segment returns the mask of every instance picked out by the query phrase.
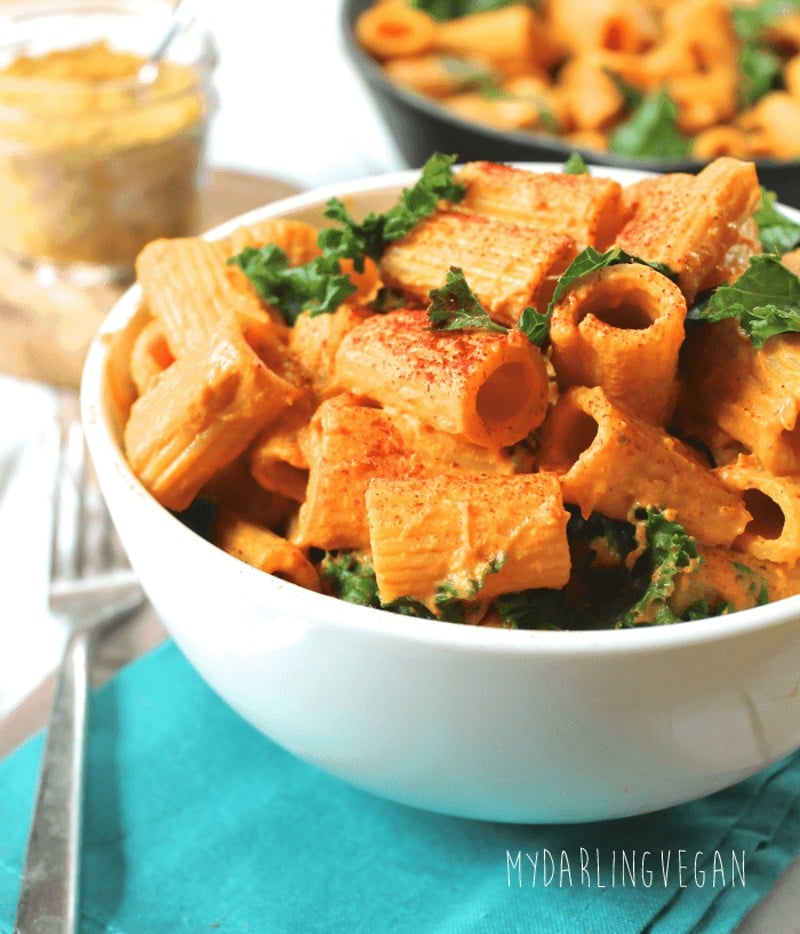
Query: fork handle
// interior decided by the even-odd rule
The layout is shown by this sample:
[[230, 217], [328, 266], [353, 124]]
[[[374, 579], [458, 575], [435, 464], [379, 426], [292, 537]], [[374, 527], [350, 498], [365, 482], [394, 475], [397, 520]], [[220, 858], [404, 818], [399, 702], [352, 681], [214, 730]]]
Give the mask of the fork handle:
[[46, 736], [33, 816], [24, 867], [15, 926], [15, 934], [29, 934], [38, 931], [71, 933], [76, 930], [78, 913], [81, 819], [88, 691], [90, 634], [77, 628], [69, 635], [57, 676], [48, 731]]

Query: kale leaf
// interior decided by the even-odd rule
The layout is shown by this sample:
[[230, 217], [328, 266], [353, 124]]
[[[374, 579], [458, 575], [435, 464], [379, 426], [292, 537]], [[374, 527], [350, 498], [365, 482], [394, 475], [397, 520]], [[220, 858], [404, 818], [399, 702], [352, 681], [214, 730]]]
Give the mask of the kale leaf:
[[[649, 266], [669, 278], [674, 279], [672, 271], [664, 264], [648, 262], [625, 252], [619, 247], [613, 247], [602, 254], [590, 245], [578, 254], [560, 277], [545, 313], [529, 306], [523, 310], [516, 326], [530, 341], [540, 347], [544, 347], [547, 341], [552, 310], [556, 303], [578, 280], [592, 272], [612, 265], [638, 263]], [[497, 331], [506, 331], [510, 329], [493, 321], [467, 283], [462, 270], [453, 266], [448, 273], [445, 286], [429, 291], [432, 302], [427, 310], [434, 329], [457, 330], [482, 327]]]
[[578, 280], [597, 270], [615, 265], [637, 263], [649, 266], [674, 281], [675, 275], [669, 267], [664, 264], [649, 262], [626, 252], [616, 245], [601, 254], [593, 246], [588, 246], [578, 253], [559, 279], [548, 307], [549, 312], [569, 289], [573, 287]]
[[587, 607], [571, 604], [564, 591], [541, 588], [522, 591], [501, 596], [494, 601], [493, 607], [505, 628], [532, 630], [581, 630], [598, 628], [597, 617]]
[[623, 101], [623, 106], [626, 111], [634, 110], [640, 106], [644, 100], [645, 94], [642, 90], [624, 79], [624, 78], [612, 69], [604, 67], [603, 71], [611, 79], [615, 86]]
[[563, 165], [563, 173], [576, 175], [589, 174], [589, 170], [582, 156], [576, 152], [572, 152]]
[[700, 605], [692, 605], [680, 619], [671, 609], [668, 601], [674, 589], [675, 578], [683, 571], [689, 570], [700, 561], [695, 542], [679, 524], [668, 519], [660, 510], [653, 507], [638, 510], [630, 517], [633, 521], [613, 520], [595, 512], [585, 520], [575, 508], [569, 506], [568, 534], [573, 571], [570, 581], [562, 590], [528, 590], [499, 597], [492, 605], [506, 627], [526, 629], [581, 629], [614, 628], [671, 623], [699, 616]]
[[765, 252], [778, 254], [782, 255], [800, 245], [800, 225], [779, 211], [775, 206], [777, 198], [776, 193], [762, 188], [762, 204], [753, 216], [759, 230], [760, 241]]
[[[582, 565], [572, 581], [563, 590], [533, 589], [498, 596], [491, 605], [505, 627], [525, 629], [590, 629], [665, 624], [725, 611], [723, 606], [708, 608], [697, 602], [678, 618], [668, 605], [676, 577], [701, 562], [693, 537], [656, 507], [638, 508], [628, 521], [613, 520], [596, 513], [585, 519], [571, 506], [568, 533], [573, 563]], [[349, 602], [414, 617], [464, 623], [475, 606], [488, 574], [497, 573], [506, 561], [502, 552], [486, 562], [480, 573], [460, 587], [447, 580], [436, 587], [432, 609], [409, 595], [384, 604], [380, 601], [374, 570], [364, 554], [327, 552], [321, 563], [321, 579], [329, 581], [336, 596]], [[753, 574], [753, 588], [759, 587], [758, 600], [767, 600], [761, 581]]]
[[453, 266], [448, 272], [445, 285], [438, 289], [430, 290], [429, 295], [431, 302], [428, 308], [428, 315], [433, 329], [446, 330], [458, 330], [480, 328], [503, 332], [507, 332], [508, 328], [493, 321], [490, 316], [468, 284], [461, 268]]
[[674, 281], [675, 275], [666, 265], [659, 263], [651, 263], [627, 253], [617, 246], [601, 253], [592, 246], [588, 246], [578, 253], [559, 279], [551, 299], [545, 312], [539, 313], [534, 309], [526, 308], [520, 319], [518, 326], [532, 342], [543, 348], [547, 342], [552, 311], [558, 301], [582, 278], [590, 273], [613, 265], [635, 263], [647, 265]]
[[543, 349], [547, 341], [549, 333], [549, 313], [539, 313], [535, 307], [527, 306], [521, 314], [517, 324], [518, 329], [534, 344]]
[[751, 256], [749, 268], [731, 284], [718, 286], [706, 301], [692, 310], [690, 316], [692, 320], [716, 322], [729, 318], [736, 318], [754, 346], [759, 349], [768, 338], [779, 334], [800, 332], [800, 279], [780, 261], [779, 257], [773, 254]]
[[674, 591], [676, 577], [683, 571], [689, 570], [701, 560], [697, 550], [696, 540], [687, 533], [681, 524], [671, 520], [659, 509], [650, 507], [637, 511], [636, 520], [643, 524], [643, 530], [649, 548], [650, 578], [645, 591], [629, 610], [621, 616], [617, 622], [618, 629], [643, 624], [664, 624], [680, 620], [669, 606], [668, 599]]
[[285, 252], [272, 243], [261, 248], [247, 247], [228, 261], [239, 267], [250, 280], [258, 293], [267, 303], [279, 308], [287, 324], [294, 324], [299, 314], [308, 309], [317, 314], [333, 312], [356, 289], [349, 277], [341, 271], [338, 260], [335, 256], [320, 255], [305, 265], [292, 267]]
[[773, 51], [756, 42], [747, 42], [742, 45], [739, 54], [739, 67], [741, 78], [739, 93], [740, 108], [745, 109], [752, 106], [761, 98], [771, 90], [779, 85], [782, 69], [782, 59]]
[[769, 603], [769, 593], [767, 581], [753, 569], [747, 565], [739, 562], [733, 562], [733, 566], [742, 581], [747, 581], [747, 590], [750, 596], [755, 597], [757, 605], [763, 605]]
[[360, 223], [352, 219], [343, 203], [334, 197], [326, 203], [325, 217], [341, 224], [341, 228], [325, 228], [320, 232], [318, 243], [324, 254], [353, 259], [356, 271], [362, 271], [365, 257], [378, 261], [389, 242], [405, 236], [420, 221], [432, 213], [442, 199], [457, 203], [465, 196], [465, 187], [454, 180], [452, 166], [457, 158], [436, 153], [428, 159], [419, 178], [413, 187], [403, 190], [397, 203], [385, 213], [369, 213]]
[[635, 526], [626, 520], [615, 520], [595, 511], [585, 519], [575, 507], [567, 507], [570, 514], [568, 526], [568, 535], [572, 545], [581, 540], [586, 542], [590, 550], [596, 552], [600, 549], [619, 564], [624, 564], [629, 555], [638, 549]]
[[735, 4], [731, 6], [731, 14], [734, 30], [742, 42], [752, 42], [762, 39], [765, 31], [779, 19], [791, 11], [800, 12], [800, 0], [760, 0], [760, 2], [751, 5]]
[[731, 8], [731, 16], [734, 29], [740, 41], [739, 67], [742, 78], [739, 95], [741, 109], [749, 107], [774, 88], [780, 86], [782, 59], [779, 53], [771, 46], [767, 32], [774, 23], [791, 11], [800, 12], [800, 0], [762, 0], [754, 5], [735, 4]]
[[[462, 270], [457, 267], [450, 267], [444, 287], [428, 292], [432, 302], [427, 308], [432, 330], [459, 330], [482, 328], [498, 332], [507, 332], [512, 329], [493, 320], [469, 286]], [[546, 340], [548, 331], [548, 318], [529, 305], [523, 310], [516, 326], [531, 342], [541, 347]]]
[[227, 261], [243, 270], [263, 300], [278, 308], [288, 323], [293, 324], [301, 312], [309, 310], [311, 314], [331, 313], [356, 289], [342, 271], [339, 260], [350, 258], [358, 272], [363, 271], [365, 259], [378, 260], [388, 243], [405, 235], [421, 220], [433, 212], [441, 199], [457, 202], [463, 198], [466, 189], [455, 181], [452, 170], [456, 157], [436, 153], [428, 159], [417, 182], [410, 188], [403, 190], [396, 204], [386, 212], [379, 214], [371, 213], [360, 223], [353, 220], [340, 200], [333, 198], [326, 203], [325, 216], [340, 223], [340, 228], [325, 228], [318, 234], [318, 244], [322, 253], [306, 264], [292, 268], [285, 252], [272, 243], [260, 248], [248, 247]]
[[380, 607], [377, 584], [374, 572], [370, 564], [353, 553], [343, 552], [337, 554], [326, 553], [321, 563], [320, 575], [323, 580], [330, 582], [337, 597], [350, 603], [376, 608]]
[[320, 570], [321, 578], [330, 583], [335, 594], [338, 598], [355, 604], [382, 609], [402, 615], [460, 623], [465, 621], [469, 601], [474, 600], [479, 593], [488, 574], [497, 573], [505, 562], [505, 555], [501, 553], [488, 560], [477, 579], [469, 581], [464, 589], [460, 590], [449, 582], [444, 582], [436, 588], [433, 601], [435, 613], [420, 601], [410, 596], [403, 596], [387, 603], [380, 600], [375, 572], [368, 560], [364, 557], [352, 552], [341, 552], [337, 554], [326, 553], [322, 560]]
[[664, 89], [644, 97], [627, 120], [616, 128], [609, 136], [609, 151], [626, 157], [671, 160], [678, 160], [688, 157], [690, 149], [690, 141], [680, 133], [677, 123], [677, 107]]
[[411, 0], [412, 7], [427, 13], [438, 21], [444, 21], [481, 12], [496, 10], [519, 1], [520, 0]]

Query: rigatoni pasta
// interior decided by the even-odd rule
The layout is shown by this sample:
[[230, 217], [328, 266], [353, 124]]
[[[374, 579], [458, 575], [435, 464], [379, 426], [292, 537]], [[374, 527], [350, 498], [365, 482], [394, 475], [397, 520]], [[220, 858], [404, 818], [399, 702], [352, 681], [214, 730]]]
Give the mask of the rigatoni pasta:
[[417, 55], [433, 48], [436, 34], [434, 20], [425, 13], [411, 9], [404, 3], [394, 0], [390, 2], [384, 2], [367, 11], [358, 23], [357, 34], [360, 42], [378, 59], [389, 59], [396, 56]]
[[458, 173], [457, 178], [466, 185], [466, 195], [460, 206], [479, 214], [550, 231], [574, 239], [581, 248], [590, 245], [604, 250], [612, 243], [625, 220], [622, 186], [612, 179], [553, 172], [531, 173], [503, 164], [482, 161], [467, 164]]
[[544, 420], [548, 401], [548, 377], [542, 353], [514, 329], [505, 335], [479, 331], [454, 335], [432, 333], [425, 311], [402, 310], [371, 318], [349, 332], [338, 347], [333, 380], [341, 388], [365, 395], [380, 403], [415, 413], [435, 428], [488, 448], [502, 448], [519, 442]]
[[728, 546], [744, 531], [750, 516], [740, 499], [671, 435], [619, 409], [610, 403], [601, 388], [573, 387], [560, 396], [542, 432], [541, 467], [559, 474], [566, 501], [577, 504], [585, 518], [595, 511], [614, 519], [625, 519], [638, 503], [668, 503], [679, 521], [698, 541]]
[[366, 549], [369, 544], [364, 495], [369, 482], [374, 477], [400, 477], [406, 475], [412, 467], [411, 457], [387, 413], [354, 395], [345, 393], [323, 402], [315, 413], [309, 426], [308, 455], [309, 471], [305, 498], [299, 510], [291, 539], [301, 546], [325, 549]]
[[625, 250], [647, 261], [664, 264], [676, 273], [678, 283], [690, 303], [699, 292], [729, 280], [746, 268], [750, 256], [759, 251], [758, 234], [751, 219], [762, 198], [754, 164], [729, 157], [719, 157], [695, 176], [684, 174], [671, 174], [641, 181], [630, 187], [626, 199], [628, 216], [615, 241]]
[[483, 214], [454, 211], [438, 211], [419, 224], [405, 237], [389, 245], [381, 259], [380, 274], [384, 283], [423, 303], [431, 289], [441, 285], [453, 260], [453, 242], [458, 243], [458, 262], [475, 292], [498, 320], [514, 324], [526, 306], [532, 305], [543, 311], [552, 293], [555, 277], [564, 271], [576, 252], [577, 246], [572, 237], [530, 224], [513, 223]]
[[190, 504], [204, 484], [241, 454], [260, 430], [290, 406], [298, 391], [262, 363], [236, 330], [225, 322], [209, 334], [208, 342], [181, 356], [133, 403], [125, 430], [125, 446], [131, 465], [144, 484], [159, 502], [171, 509], [184, 509]]
[[743, 502], [752, 518], [737, 542], [739, 549], [760, 559], [772, 561], [792, 567], [800, 560], [800, 475], [790, 476], [776, 476], [768, 472], [755, 457], [739, 455], [736, 461], [718, 468], [716, 473], [726, 486], [739, 492]]
[[253, 566], [311, 590], [321, 590], [319, 575], [302, 550], [288, 542], [282, 537], [258, 524], [245, 520], [235, 513], [219, 510], [210, 533], [212, 542], [227, 552]]
[[[561, 386], [601, 386], [608, 399], [648, 421], [664, 425], [671, 416], [678, 390], [677, 378], [678, 354], [684, 339], [684, 323], [687, 311], [685, 299], [676, 285], [652, 268], [641, 264], [625, 264], [602, 269], [588, 275], [553, 308], [550, 332], [553, 366]], [[642, 360], [648, 360], [647, 369], [642, 368]]]
[[[723, 430], [756, 456], [766, 469], [777, 475], [792, 475], [800, 472], [800, 334], [777, 335], [757, 351], [732, 321], [725, 321], [713, 326], [703, 325], [693, 328], [687, 339], [685, 350], [685, 392], [689, 396], [688, 411], [702, 410], [706, 422]], [[702, 439], [702, 427], [698, 427], [698, 433]]]
[[479, 596], [483, 599], [530, 588], [562, 588], [569, 580], [570, 562], [566, 530], [568, 515], [563, 504], [561, 487], [555, 475], [541, 472], [509, 476], [491, 475], [439, 474], [433, 477], [370, 480], [365, 495], [369, 540], [380, 597], [386, 603], [408, 595], [434, 610], [437, 594], [443, 588]]
[[[757, 226], [761, 196], [752, 167], [726, 155], [697, 175], [678, 174], [630, 183], [474, 162], [450, 172], [451, 159], [436, 157], [394, 209], [355, 220], [334, 200], [326, 210], [342, 227], [320, 231], [292, 218], [259, 222], [216, 241], [162, 241], [145, 248], [139, 263], [145, 306], [129, 352], [131, 403], [123, 438], [130, 466], [159, 503], [179, 514], [203, 501], [214, 514], [209, 539], [234, 558], [308, 589], [401, 614], [487, 626], [562, 627], [657, 625], [728, 613], [800, 592], [800, 320], [790, 296], [800, 296], [796, 257], [767, 254], [772, 242]], [[766, 322], [759, 288], [784, 308]]]

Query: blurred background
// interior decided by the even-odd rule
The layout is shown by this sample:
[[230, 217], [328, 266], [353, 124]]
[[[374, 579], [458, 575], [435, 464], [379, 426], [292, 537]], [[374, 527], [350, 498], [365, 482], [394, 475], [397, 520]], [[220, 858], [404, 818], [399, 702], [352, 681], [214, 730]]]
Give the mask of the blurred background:
[[[203, 0], [186, 0], [216, 50], [216, 64], [210, 73], [210, 86], [217, 99], [207, 136], [204, 210], [198, 226], [206, 228], [243, 211], [295, 191], [401, 168], [405, 164], [346, 55], [340, 26], [341, 4], [330, 0], [297, 0], [291, 3]], [[0, 103], [0, 154], [6, 160], [0, 168], [0, 230], [5, 230], [0, 255], [0, 372], [76, 386], [86, 345], [125, 282], [108, 284], [84, 270], [77, 284], [39, 265], [35, 275], [11, 260], [11, 253], [59, 250], [78, 203], [84, 211], [97, 209], [94, 240], [100, 250], [114, 237], [113, 229], [138, 228], [145, 243], [161, 221], [146, 216], [154, 204], [178, 200], [175, 182], [192, 174], [176, 167], [170, 178], [161, 166], [174, 157], [174, 151], [122, 155], [122, 145], [112, 150], [113, 161], [96, 152], [89, 167], [71, 154], [58, 156], [60, 142], [39, 153], [42, 137], [51, 133], [94, 132], [84, 116], [59, 122], [63, 108], [47, 91], [36, 103], [46, 114], [20, 144], [15, 126], [25, 123], [28, 100], [5, 96]], [[60, 0], [0, 0], [0, 15], [18, 16], [20, 9], [34, 16], [47, 5], [60, 12], [54, 47], [65, 41], [70, 18], [82, 4], [142, 12], [142, 48], [156, 34], [169, 0], [121, 0], [64, 2]], [[22, 25], [20, 41], [11, 46], [12, 29], [0, 29], [1, 69], [29, 42]], [[109, 213], [125, 202], [139, 205], [135, 224], [124, 214], [107, 219], [99, 211], [101, 197]], [[83, 233], [65, 250], [85, 255], [94, 248]], [[129, 187], [115, 198], [100, 189], [123, 184]], [[120, 134], [136, 115], [126, 113], [117, 121]], [[86, 187], [68, 196], [57, 197], [69, 185]], [[163, 229], [159, 235], [180, 235], [180, 229]], [[138, 248], [134, 242], [127, 248], [131, 260]]]
[[305, 188], [404, 167], [387, 132], [345, 54], [339, 23], [341, 0], [294, 0], [290, 2], [239, 0], [199, 0], [199, 13], [219, 45], [220, 59], [216, 77], [221, 104], [211, 136], [210, 163], [279, 177]]

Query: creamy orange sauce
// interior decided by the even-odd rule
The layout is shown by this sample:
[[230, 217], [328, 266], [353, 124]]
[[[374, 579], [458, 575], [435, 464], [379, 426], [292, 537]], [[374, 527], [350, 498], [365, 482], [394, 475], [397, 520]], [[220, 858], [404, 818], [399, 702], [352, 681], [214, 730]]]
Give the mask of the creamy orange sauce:
[[137, 253], [146, 242], [159, 236], [179, 236], [195, 232], [199, 222], [198, 170], [201, 158], [207, 102], [193, 67], [163, 62], [153, 83], [142, 85], [136, 78], [145, 58], [99, 42], [36, 56], [21, 55], [0, 71], [0, 246], [23, 259], [69, 263], [104, 264], [130, 268]]

